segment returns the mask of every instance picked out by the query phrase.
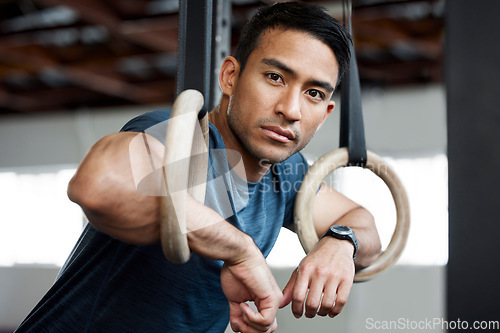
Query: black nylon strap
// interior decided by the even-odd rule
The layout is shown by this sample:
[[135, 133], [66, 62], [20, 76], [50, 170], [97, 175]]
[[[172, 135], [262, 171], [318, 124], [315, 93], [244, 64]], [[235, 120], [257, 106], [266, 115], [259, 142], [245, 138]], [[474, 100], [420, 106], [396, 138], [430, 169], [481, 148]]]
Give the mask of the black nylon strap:
[[[351, 53], [350, 68], [343, 76], [341, 88], [341, 107], [340, 130], [340, 135], [339, 146], [348, 148], [349, 155], [348, 166], [358, 166], [363, 167], [366, 165], [367, 157], [361, 99], [361, 90], [354, 46], [351, 43], [350, 48]], [[349, 31], [352, 33], [350, 9], [351, 7], [350, 1], [348, 1], [349, 5], [347, 19]]]
[[211, 104], [210, 98], [211, 94], [210, 90], [211, 68], [212, 30], [213, 0], [203, 0], [203, 8], [200, 8], [200, 0], [181, 0], [179, 4], [178, 54], [177, 55], [177, 95], [187, 89], [195, 89], [201, 92], [204, 97], [204, 105], [198, 116], [199, 119], [203, 118], [208, 111], [208, 109]]

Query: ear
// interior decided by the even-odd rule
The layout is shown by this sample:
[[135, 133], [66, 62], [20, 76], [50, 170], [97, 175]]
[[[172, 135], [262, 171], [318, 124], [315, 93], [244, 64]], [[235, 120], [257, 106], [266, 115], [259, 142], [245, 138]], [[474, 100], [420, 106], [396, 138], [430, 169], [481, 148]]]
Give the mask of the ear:
[[222, 90], [223, 94], [230, 96], [232, 95], [239, 76], [240, 66], [239, 62], [233, 57], [229, 55], [224, 61], [221, 67], [219, 75], [219, 83]]
[[323, 118], [320, 123], [316, 131], [320, 129], [327, 118], [333, 111], [335, 106], [335, 102], [332, 100], [331, 99], [328, 103], [328, 105], [325, 113], [323, 116]]

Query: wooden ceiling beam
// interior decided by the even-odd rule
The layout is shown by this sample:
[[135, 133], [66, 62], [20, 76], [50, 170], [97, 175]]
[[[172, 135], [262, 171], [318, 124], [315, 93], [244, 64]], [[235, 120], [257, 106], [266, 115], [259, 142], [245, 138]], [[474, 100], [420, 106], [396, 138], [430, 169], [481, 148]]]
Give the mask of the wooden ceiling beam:
[[[70, 86], [56, 89], [47, 88], [17, 93], [11, 93], [0, 90], [0, 114], [7, 112], [32, 113], [37, 112], [55, 111], [68, 110], [78, 106], [90, 108], [108, 106], [111, 104], [116, 105], [131, 105], [130, 101], [119, 98], [114, 98], [96, 91], [92, 91], [78, 86]], [[175, 89], [175, 85], [173, 81], [174, 80], [170, 80], [147, 84], [148, 89], [156, 89], [165, 93], [158, 94], [143, 104], [166, 104], [173, 96]]]
[[164, 95], [160, 92], [155, 90], [143, 88], [139, 86], [114, 78], [89, 71], [82, 68], [72, 67], [61, 67], [62, 71], [68, 79], [74, 83], [91, 90], [108, 95], [118, 97], [139, 104], [149, 103], [154, 100], [157, 100]]
[[55, 63], [52, 59], [36, 54], [19, 52], [18, 50], [7, 50], [2, 56], [8, 56], [13, 60], [17, 60], [23, 63], [26, 69], [36, 72], [43, 70], [53, 70], [59, 74], [65, 79], [77, 85], [96, 92], [121, 98], [136, 103], [148, 103], [152, 100], [156, 100], [162, 96], [161, 92], [151, 89], [144, 88], [127, 82], [118, 78], [98, 73], [86, 68], [74, 66], [65, 66]]
[[[108, 29], [111, 33], [119, 37], [134, 43], [151, 49], [157, 51], [168, 52], [172, 52], [176, 50], [177, 42], [175, 39], [175, 46], [171, 39], [166, 38], [162, 38], [155, 32], [146, 33], [147, 29], [140, 26], [143, 25], [147, 26], [147, 21], [143, 21], [141, 24], [128, 22], [124, 24], [117, 15], [102, 3], [104, 2], [97, 0], [80, 0], [76, 1], [70, 0], [34, 0], [46, 6], [64, 5], [77, 11], [83, 21], [103, 26]], [[170, 29], [170, 26], [165, 19], [165, 29]]]
[[155, 50], [163, 52], [174, 53], [177, 51], [178, 35], [178, 22], [177, 18], [171, 18], [167, 20], [164, 18], [151, 18], [147, 19], [124, 21], [120, 27], [120, 35], [132, 40], [136, 42], [147, 43], [147, 46], [155, 47]]
[[381, 52], [385, 52], [389, 51], [393, 48], [404, 44], [413, 48], [415, 55], [419, 55], [423, 58], [431, 58], [436, 59], [443, 55], [443, 45], [442, 36], [437, 32], [416, 38], [408, 29], [399, 25], [398, 22], [390, 19], [382, 19], [384, 20], [361, 21], [353, 22], [353, 29], [355, 40], [355, 45], [358, 55], [365, 50], [369, 52], [373, 50], [377, 50]]
[[363, 73], [360, 80], [368, 80], [390, 85], [397, 84], [413, 84], [421, 82], [442, 82], [442, 77], [443, 73], [442, 68], [442, 61], [417, 61], [413, 62], [390, 63], [378, 65], [371, 65], [367, 66], [361, 62], [358, 62], [360, 73]]
[[3, 109], [8, 110], [12, 110], [23, 113], [24, 112], [28, 112], [33, 109], [39, 107], [44, 101], [40, 100], [6, 92], [7, 91], [0, 90], [0, 114]]
[[42, 55], [43, 50], [39, 49], [35, 50], [33, 48], [29, 49], [5, 49], [1, 50], [0, 57], [2, 60], [2, 62], [8, 62], [29, 70], [38, 70], [42, 68], [49, 67], [54, 67], [58, 66], [58, 62], [46, 55], [47, 54]]

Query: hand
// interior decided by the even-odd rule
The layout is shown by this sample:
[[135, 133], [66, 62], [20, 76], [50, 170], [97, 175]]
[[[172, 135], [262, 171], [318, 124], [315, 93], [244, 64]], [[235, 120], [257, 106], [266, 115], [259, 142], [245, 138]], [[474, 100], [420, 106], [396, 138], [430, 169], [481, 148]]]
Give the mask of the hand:
[[320, 240], [313, 250], [303, 259], [297, 268], [293, 273], [283, 292], [284, 296], [280, 309], [292, 302], [292, 312], [296, 318], [300, 318], [303, 313], [305, 304], [305, 317], [311, 318], [317, 315], [324, 316], [328, 315], [333, 318], [341, 312], [347, 301], [353, 282], [355, 271], [353, 259], [353, 245], [345, 240], [339, 240], [331, 237], [327, 237]]
[[[261, 253], [257, 250], [259, 253], [238, 263], [225, 263], [222, 268], [221, 275], [221, 283], [223, 291], [229, 302], [230, 310], [230, 325], [234, 332], [259, 332], [268, 333], [273, 332], [277, 329], [276, 314], [283, 295], [274, 278]], [[256, 312], [245, 302], [253, 301], [257, 308], [258, 312]]]

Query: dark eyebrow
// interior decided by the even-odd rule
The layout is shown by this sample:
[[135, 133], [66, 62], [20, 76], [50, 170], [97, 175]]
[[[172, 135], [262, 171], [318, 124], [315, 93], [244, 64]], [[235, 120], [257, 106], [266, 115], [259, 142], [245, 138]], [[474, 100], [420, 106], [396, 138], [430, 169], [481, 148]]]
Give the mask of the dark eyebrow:
[[276, 59], [272, 58], [265, 58], [261, 61], [265, 64], [269, 66], [276, 67], [284, 71], [293, 76], [297, 76], [296, 75], [295, 71], [280, 61]]
[[[278, 68], [284, 71], [293, 76], [296, 76], [296, 72], [292, 69], [280, 61], [276, 59], [272, 58], [265, 58], [261, 60], [266, 65]], [[330, 83], [323, 81], [316, 80], [312, 80], [307, 82], [310, 84], [316, 86], [321, 87], [331, 93], [334, 92], [334, 88]]]
[[318, 86], [321, 87], [326, 90], [330, 93], [332, 93], [334, 92], [334, 88], [330, 83], [316, 80], [313, 80], [309, 82], [309, 83], [314, 86]]

